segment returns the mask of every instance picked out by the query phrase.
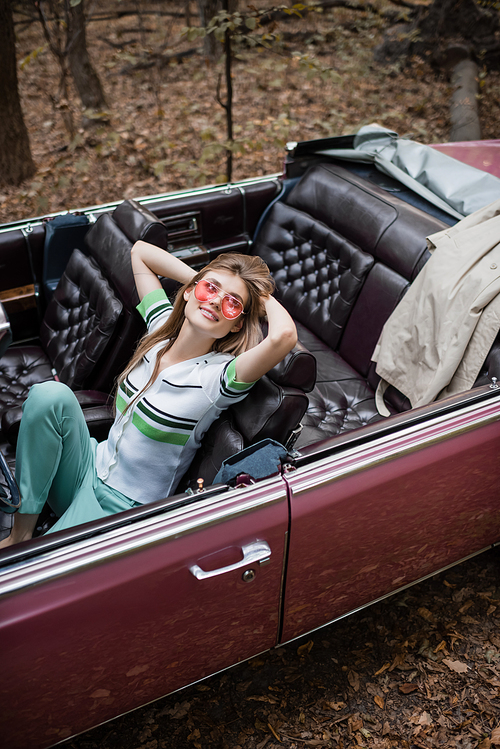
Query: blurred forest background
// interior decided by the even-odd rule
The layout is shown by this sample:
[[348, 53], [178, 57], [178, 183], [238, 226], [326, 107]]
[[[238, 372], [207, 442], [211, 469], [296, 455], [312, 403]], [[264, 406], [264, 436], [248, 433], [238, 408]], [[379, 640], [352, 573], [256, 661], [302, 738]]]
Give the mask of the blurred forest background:
[[[23, 173], [9, 180], [5, 154], [11, 155], [24, 139], [16, 131], [21, 116], [14, 117], [15, 126], [0, 131], [0, 219], [5, 222], [63, 210], [226, 180], [227, 133], [225, 103], [227, 96], [224, 75], [223, 45], [213, 33], [204, 39], [198, 27], [209, 24], [212, 15], [226, 6], [233, 21], [241, 13], [232, 42], [233, 126], [233, 180], [281, 171], [285, 142], [357, 132], [361, 125], [375, 121], [405, 136], [428, 143], [446, 141], [450, 136], [450, 70], [442, 51], [464, 43], [463, 33], [452, 20], [455, 5], [480, 15], [497, 44], [498, 4], [489, 0], [332, 0], [318, 3], [320, 12], [309, 12], [303, 4], [295, 4], [296, 13], [276, 12], [265, 17], [259, 13], [273, 4], [266, 0], [126, 0], [0, 0], [0, 22], [12, 9], [18, 89], [34, 166], [26, 154], [20, 159]], [[500, 75], [490, 40], [478, 42], [479, 33], [464, 42], [476, 62], [481, 136], [486, 139], [496, 137], [500, 97]], [[71, 39], [73, 23], [80, 44], [83, 40], [98, 81], [78, 82], [73, 68], [86, 64], [82, 50]], [[432, 33], [447, 37], [445, 48], [432, 39], [420, 44], [428, 32], [421, 22], [436, 4], [442, 17]], [[4, 74], [4, 89], [0, 98], [11, 98], [13, 85]]]

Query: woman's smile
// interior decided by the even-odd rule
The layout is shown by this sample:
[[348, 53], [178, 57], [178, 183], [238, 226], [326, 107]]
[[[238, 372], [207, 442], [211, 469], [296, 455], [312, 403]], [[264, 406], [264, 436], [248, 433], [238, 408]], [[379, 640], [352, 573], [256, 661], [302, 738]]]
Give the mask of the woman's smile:
[[200, 306], [200, 311], [205, 318], [218, 322], [220, 318], [219, 317], [212, 309], [206, 306]]

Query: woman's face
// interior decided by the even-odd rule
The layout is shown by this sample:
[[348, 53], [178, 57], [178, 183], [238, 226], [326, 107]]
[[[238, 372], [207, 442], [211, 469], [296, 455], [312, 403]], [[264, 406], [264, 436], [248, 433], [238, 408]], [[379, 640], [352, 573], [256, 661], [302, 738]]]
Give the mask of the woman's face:
[[202, 333], [216, 339], [221, 339], [231, 332], [236, 332], [241, 329], [243, 322], [243, 314], [233, 319], [226, 319], [222, 312], [223, 297], [228, 294], [240, 301], [244, 307], [248, 304], [249, 294], [246, 284], [239, 276], [227, 271], [210, 269], [203, 276], [203, 280], [207, 280], [219, 288], [220, 292], [214, 297], [205, 301], [199, 301], [194, 292], [194, 286], [187, 288], [183, 295], [186, 301], [185, 314], [186, 319]]

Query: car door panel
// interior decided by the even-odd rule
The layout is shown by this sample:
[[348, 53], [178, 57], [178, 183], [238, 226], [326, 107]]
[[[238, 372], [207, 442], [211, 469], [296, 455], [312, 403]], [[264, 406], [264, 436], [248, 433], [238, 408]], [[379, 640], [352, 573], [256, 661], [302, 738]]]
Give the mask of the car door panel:
[[[236, 490], [154, 517], [66, 546], [6, 570], [0, 576], [0, 629], [3, 643], [9, 643], [2, 660], [2, 717], [0, 723], [4, 743], [12, 749], [49, 745], [268, 649], [277, 643], [282, 572], [288, 516], [285, 484], [279, 476], [249, 489]], [[257, 544], [270, 550], [242, 566], [243, 548]], [[199, 580], [191, 569], [197, 565], [206, 572], [221, 573]]]
[[291, 530], [285, 601], [283, 641], [290, 640], [470, 555], [497, 541], [500, 535], [500, 504], [497, 499], [500, 476], [498, 446], [500, 438], [499, 397], [492, 400], [422, 424], [338, 453], [286, 475], [291, 491]]
[[159, 218], [168, 222], [173, 217], [179, 219], [194, 212], [198, 215], [199, 233], [203, 244], [230, 242], [239, 235], [245, 235], [247, 239], [252, 237], [261, 214], [270, 201], [277, 196], [281, 188], [278, 179], [268, 179], [207, 189], [160, 199], [147, 205]]
[[19, 229], [0, 233], [0, 300], [4, 306], [9, 319], [15, 340], [37, 335], [39, 326], [37, 291], [37, 270], [41, 271], [41, 264], [43, 244], [43, 230], [38, 226], [36, 231], [23, 231]]

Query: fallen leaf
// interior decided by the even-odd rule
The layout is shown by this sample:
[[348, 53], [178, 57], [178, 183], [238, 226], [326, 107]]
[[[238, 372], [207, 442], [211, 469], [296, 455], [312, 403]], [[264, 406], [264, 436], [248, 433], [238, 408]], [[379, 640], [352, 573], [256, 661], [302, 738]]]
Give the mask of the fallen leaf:
[[435, 622], [435, 618], [431, 611], [425, 607], [422, 607], [418, 608], [418, 614], [424, 619], [429, 622], [434, 623]]
[[361, 718], [354, 716], [349, 720], [350, 729], [354, 732], [358, 731], [363, 728], [363, 722]]
[[350, 670], [348, 673], [348, 680], [350, 684], [356, 692], [359, 690], [360, 686], [359, 675], [354, 671]]
[[454, 671], [458, 673], [463, 673], [467, 672], [469, 668], [467, 664], [459, 661], [455, 661], [448, 659], [443, 659], [442, 663], [444, 663], [449, 668]]
[[496, 727], [492, 732], [490, 739], [491, 743], [496, 745], [500, 745], [500, 727]]
[[309, 640], [308, 642], [298, 647], [297, 652], [299, 656], [305, 655], [305, 654], [310, 652], [314, 644], [312, 640]]
[[382, 709], [384, 708], [384, 699], [381, 697], [377, 695], [373, 697], [374, 701], [377, 705], [379, 707]]
[[341, 701], [337, 702], [331, 701], [326, 701], [323, 703], [324, 709], [331, 709], [335, 711], [339, 711], [346, 707], [346, 703]]
[[436, 654], [438, 652], [444, 649], [446, 649], [446, 644], [445, 640], [442, 640], [439, 644], [434, 650], [433, 652]]
[[399, 686], [399, 691], [404, 694], [408, 694], [418, 689], [418, 685], [409, 683], [404, 683]]
[[430, 714], [425, 711], [421, 714], [421, 715], [418, 721], [418, 725], [428, 726], [432, 725], [432, 719], [430, 715]]
[[386, 662], [379, 670], [375, 672], [374, 676], [377, 676], [381, 674], [385, 671], [390, 667], [390, 663], [388, 662]]
[[469, 600], [468, 600], [460, 607], [459, 612], [463, 614], [464, 613], [470, 608], [473, 606], [473, 601]]

